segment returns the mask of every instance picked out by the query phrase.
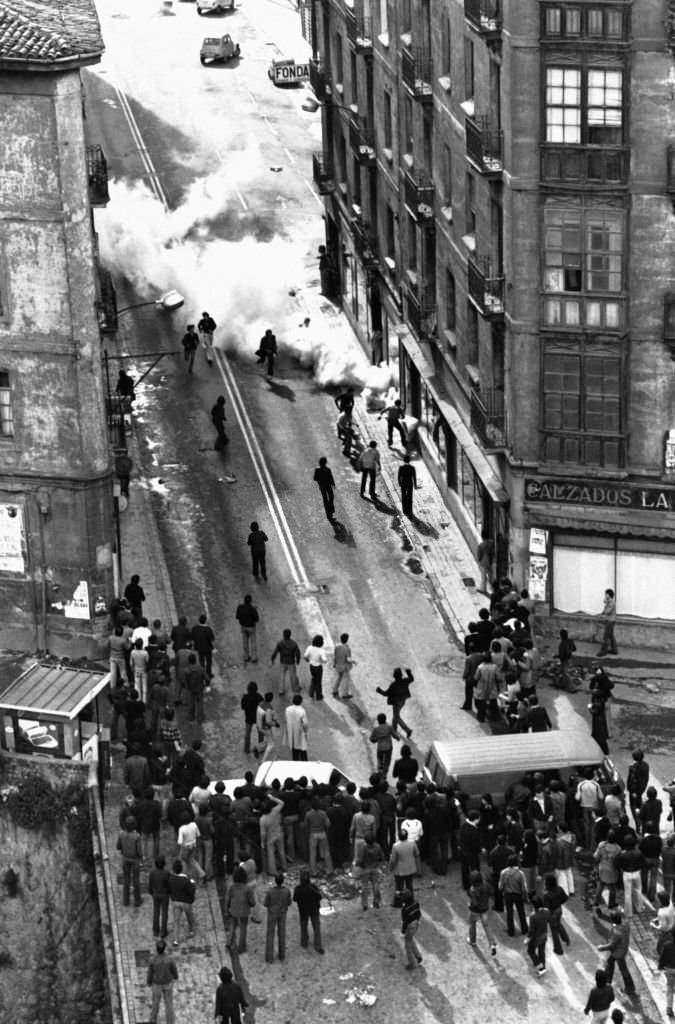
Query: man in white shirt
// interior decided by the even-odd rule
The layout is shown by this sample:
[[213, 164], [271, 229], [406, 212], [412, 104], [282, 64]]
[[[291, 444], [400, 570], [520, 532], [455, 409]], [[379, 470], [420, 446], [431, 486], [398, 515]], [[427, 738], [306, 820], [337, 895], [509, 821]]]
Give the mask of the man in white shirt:
[[206, 875], [197, 858], [197, 845], [199, 838], [199, 829], [195, 821], [190, 821], [185, 815], [179, 828], [177, 840], [181, 858], [186, 873], [190, 878], [195, 876], [206, 885]]
[[293, 703], [285, 711], [285, 718], [288, 743], [291, 749], [292, 760], [299, 761], [307, 761], [307, 737], [308, 729], [307, 716], [302, 704], [302, 697], [299, 693], [293, 697]]
[[131, 642], [133, 646], [138, 638], [142, 639], [143, 647], [146, 648], [150, 637], [152, 635], [152, 631], [149, 626], [147, 618], [142, 617], [139, 625], [135, 627], [131, 635]]

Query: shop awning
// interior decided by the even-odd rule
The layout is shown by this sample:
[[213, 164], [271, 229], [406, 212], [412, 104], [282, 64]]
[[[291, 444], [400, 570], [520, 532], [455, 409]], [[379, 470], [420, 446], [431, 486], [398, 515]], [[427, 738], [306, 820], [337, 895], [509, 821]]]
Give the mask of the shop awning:
[[110, 682], [110, 673], [84, 669], [71, 668], [66, 666], [36, 663], [27, 669], [0, 694], [0, 713], [13, 712], [60, 721], [73, 721], [79, 714]]
[[510, 500], [508, 492], [504, 488], [500, 479], [457, 410], [447, 398], [442, 396], [442, 384], [435, 374], [431, 355], [427, 356], [422, 345], [412, 337], [409, 332], [399, 338], [400, 339], [420, 373], [443, 417], [470, 461], [493, 501], [497, 504], [506, 504]]
[[524, 503], [525, 526], [574, 532], [597, 533], [625, 536], [634, 536], [675, 541], [675, 516], [670, 516], [664, 513], [645, 513], [634, 510], [626, 511], [582, 506], [529, 504]]

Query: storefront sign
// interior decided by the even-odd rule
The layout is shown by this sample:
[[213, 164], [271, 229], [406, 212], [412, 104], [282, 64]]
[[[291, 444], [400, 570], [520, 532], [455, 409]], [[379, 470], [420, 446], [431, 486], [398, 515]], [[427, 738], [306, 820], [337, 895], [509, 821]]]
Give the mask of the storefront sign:
[[65, 602], [65, 617], [86, 620], [90, 619], [89, 589], [86, 581], [80, 581], [75, 589], [72, 600]]
[[535, 479], [527, 478], [525, 482], [525, 501], [530, 502], [547, 502], [602, 507], [613, 507], [660, 512], [675, 511], [675, 488], [643, 487], [627, 484], [616, 484], [600, 482], [593, 483], [551, 479]]

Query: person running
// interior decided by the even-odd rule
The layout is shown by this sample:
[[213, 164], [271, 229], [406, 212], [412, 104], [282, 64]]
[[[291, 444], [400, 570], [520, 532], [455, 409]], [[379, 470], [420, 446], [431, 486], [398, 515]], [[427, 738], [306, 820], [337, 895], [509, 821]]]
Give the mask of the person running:
[[209, 366], [213, 366], [213, 336], [217, 326], [215, 322], [208, 312], [203, 312], [202, 317], [198, 323], [197, 328], [201, 337], [202, 345], [204, 349], [206, 360]]
[[260, 341], [259, 347], [256, 353], [259, 364], [267, 362], [267, 376], [274, 376], [275, 358], [278, 352], [277, 342], [276, 337], [271, 329], [267, 329]]
[[327, 518], [330, 522], [335, 516], [334, 494], [335, 488], [335, 480], [331, 470], [328, 466], [326, 457], [319, 458], [319, 466], [315, 469], [313, 479], [318, 485], [322, 498]]
[[377, 715], [377, 721], [370, 734], [370, 742], [376, 744], [377, 769], [383, 779], [387, 777], [393, 753], [393, 739], [399, 739], [398, 734], [387, 721], [386, 715], [383, 712]]
[[609, 938], [605, 944], [598, 946], [598, 951], [607, 951], [609, 955], [604, 969], [608, 983], [611, 984], [616, 964], [619, 968], [624, 984], [626, 995], [635, 997], [636, 993], [635, 982], [626, 963], [630, 942], [630, 923], [623, 920], [623, 916], [620, 910], [616, 909], [609, 914], [612, 926]]
[[399, 434], [403, 445], [405, 446], [407, 442], [407, 431], [405, 425], [405, 412], [400, 399], [396, 399], [393, 403], [384, 409], [379, 415], [378, 420], [386, 416], [387, 426], [388, 446], [393, 447], [393, 431], [396, 430]]
[[393, 681], [385, 691], [378, 686], [375, 691], [387, 698], [387, 702], [392, 708], [392, 726], [395, 731], [401, 729], [405, 732], [408, 739], [412, 736], [412, 729], [401, 719], [401, 712], [410, 695], [410, 686], [415, 679], [409, 667], [405, 669], [405, 678], [401, 668], [396, 668], [393, 673]]
[[196, 332], [194, 324], [188, 324], [186, 333], [183, 337], [182, 342], [184, 353], [184, 358], [188, 365], [188, 373], [193, 374], [193, 369], [195, 356], [199, 343], [199, 338]]
[[491, 955], [496, 957], [497, 951], [496, 940], [489, 923], [490, 893], [490, 888], [484, 880], [480, 871], [472, 871], [470, 877], [470, 884], [468, 893], [469, 907], [469, 933], [466, 941], [472, 946], [476, 946], [476, 924], [480, 921], [490, 946]]
[[252, 574], [257, 581], [261, 575], [263, 580], [267, 581], [266, 566], [266, 545], [268, 541], [268, 537], [260, 528], [257, 522], [253, 521], [250, 525], [250, 531], [247, 542], [251, 552], [252, 564]]
[[550, 918], [550, 911], [544, 907], [541, 899], [535, 896], [531, 902], [533, 911], [529, 918], [527, 951], [533, 964], [540, 976], [546, 973], [546, 958], [545, 954]]

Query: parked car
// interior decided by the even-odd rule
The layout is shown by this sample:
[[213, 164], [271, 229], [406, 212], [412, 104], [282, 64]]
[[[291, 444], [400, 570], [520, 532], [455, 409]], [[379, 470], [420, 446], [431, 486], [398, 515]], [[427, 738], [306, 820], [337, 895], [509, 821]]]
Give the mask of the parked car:
[[197, 0], [197, 11], [198, 15], [202, 15], [215, 12], [232, 11], [235, 6], [234, 0]]
[[[332, 763], [323, 761], [309, 761], [305, 762], [286, 760], [276, 760], [274, 761], [263, 761], [259, 766], [254, 779], [254, 785], [261, 787], [270, 787], [273, 780], [278, 779], [282, 785], [288, 777], [296, 781], [305, 776], [311, 783], [335, 785], [343, 791], [352, 780]], [[233, 798], [235, 789], [245, 784], [245, 778], [223, 779], [225, 786], [225, 794]], [[215, 793], [215, 785], [220, 780], [214, 779], [209, 786], [210, 791]]]
[[240, 46], [234, 42], [229, 34], [226, 34], [221, 37], [207, 37], [203, 40], [200, 52], [200, 62], [204, 65], [222, 61], [226, 62], [230, 60], [237, 59], [240, 55]]

